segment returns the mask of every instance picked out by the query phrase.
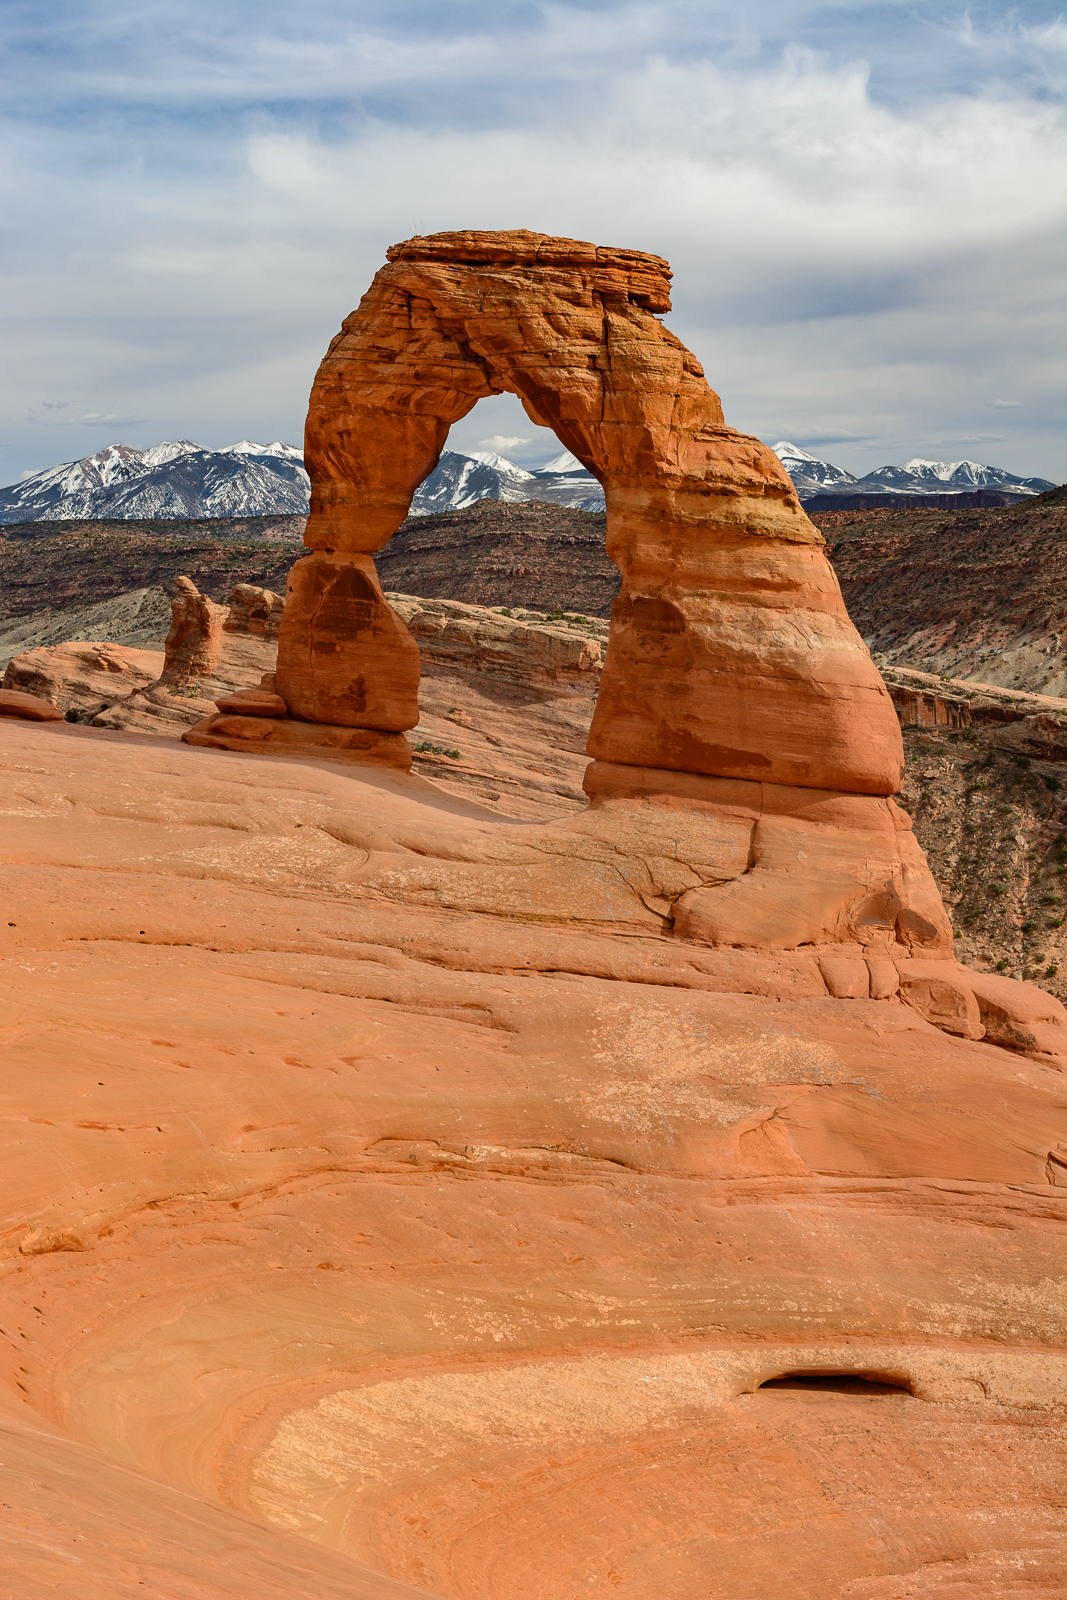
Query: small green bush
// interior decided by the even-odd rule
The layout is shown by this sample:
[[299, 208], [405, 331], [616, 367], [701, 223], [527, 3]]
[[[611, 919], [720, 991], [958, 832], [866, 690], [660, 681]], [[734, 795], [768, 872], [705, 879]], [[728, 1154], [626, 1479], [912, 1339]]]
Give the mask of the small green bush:
[[419, 753], [429, 753], [454, 759], [461, 759], [461, 751], [457, 749], [451, 749], [439, 746], [427, 741], [421, 741], [414, 746], [414, 752]]

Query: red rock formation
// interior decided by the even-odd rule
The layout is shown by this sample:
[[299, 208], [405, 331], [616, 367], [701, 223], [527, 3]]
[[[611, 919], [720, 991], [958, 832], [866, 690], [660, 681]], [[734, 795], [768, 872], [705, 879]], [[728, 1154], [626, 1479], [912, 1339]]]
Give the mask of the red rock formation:
[[[262, 686], [239, 690], [219, 696], [214, 703], [219, 711], [238, 715], [274, 718], [287, 716], [287, 708], [284, 701], [270, 688]], [[273, 683], [273, 674], [268, 677]]]
[[71, 708], [89, 716], [105, 704], [124, 698], [159, 679], [164, 657], [160, 652], [105, 642], [76, 640], [53, 646], [41, 646], [22, 652], [8, 663], [3, 679], [3, 688], [10, 690], [19, 690], [46, 700], [62, 714]]
[[295, 714], [307, 721], [400, 732], [418, 723], [417, 689], [419, 678], [418, 647], [387, 604], [370, 556], [316, 552], [296, 563], [291, 572], [280, 632], [277, 678], [280, 693]]
[[521, 232], [443, 234], [399, 244], [326, 355], [312, 390], [305, 455], [312, 482], [312, 512], [304, 539], [314, 553], [296, 567], [280, 637], [278, 688], [297, 718], [403, 730], [417, 722], [416, 682], [405, 630], [384, 612], [368, 558], [400, 525], [415, 489], [436, 463], [450, 427], [487, 394], [515, 392], [534, 421], [550, 427], [606, 487], [609, 552], [624, 574], [589, 751], [603, 761], [882, 795], [898, 788], [903, 760], [899, 730], [883, 685], [846, 613], [819, 534], [808, 521], [776, 456], [758, 441], [727, 427], [698, 362], [654, 315], [669, 308], [669, 268], [659, 257]]
[[223, 631], [272, 639], [277, 639], [284, 605], [284, 598], [270, 590], [249, 584], [239, 583], [232, 587], [228, 601], [228, 613], [223, 625]]
[[176, 579], [176, 593], [172, 605], [172, 624], [166, 640], [163, 681], [169, 686], [183, 685], [211, 675], [218, 663], [222, 650], [222, 632], [227, 613], [225, 607], [219, 606], [200, 593], [189, 578], [183, 576]]
[[34, 694], [14, 689], [0, 689], [0, 716], [32, 721], [54, 721], [63, 720], [62, 714], [48, 701]]

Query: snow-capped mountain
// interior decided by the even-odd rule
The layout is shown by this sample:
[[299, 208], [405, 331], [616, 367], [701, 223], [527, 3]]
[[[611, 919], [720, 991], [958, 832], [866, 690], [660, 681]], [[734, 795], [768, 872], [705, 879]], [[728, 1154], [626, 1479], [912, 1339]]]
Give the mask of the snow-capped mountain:
[[568, 451], [534, 471], [528, 471], [494, 452], [474, 452], [468, 455], [445, 451], [437, 468], [415, 491], [410, 514], [416, 516], [458, 510], [487, 498], [512, 503], [539, 500], [583, 510], [603, 511], [605, 506], [603, 488]]
[[207, 450], [187, 439], [139, 450], [122, 444], [110, 446], [83, 460], [47, 469], [0, 491], [0, 524], [88, 518], [110, 519], [137, 518], [182, 519], [307, 513], [310, 487], [300, 450], [280, 442], [264, 445], [247, 440], [218, 451]]
[[882, 467], [859, 480], [864, 489], [871, 488], [883, 492], [925, 493], [964, 492], [979, 489], [1002, 489], [1021, 493], [1038, 494], [1056, 486], [1050, 481], [1035, 477], [1019, 477], [1002, 469], [967, 460], [945, 463], [917, 457], [902, 464]]
[[[305, 515], [309, 508], [310, 484], [299, 448], [279, 441], [264, 445], [247, 439], [217, 450], [206, 450], [190, 440], [178, 440], [142, 450], [117, 443], [87, 458], [45, 470], [0, 491], [0, 524], [78, 519], [194, 519], [270, 515]], [[604, 511], [602, 486], [567, 451], [533, 472], [493, 452], [445, 452], [436, 468], [416, 491], [411, 509], [412, 516], [457, 510], [487, 498], [513, 503], [535, 499], [585, 510]]]
[[466, 455], [445, 450], [437, 467], [416, 490], [411, 507], [410, 515], [425, 515], [461, 509], [487, 498], [510, 502], [522, 501], [531, 498], [526, 486], [534, 481], [532, 475], [493, 452]]
[[781, 441], [772, 447], [774, 452], [779, 458], [801, 497], [814, 493], [843, 492], [844, 488], [856, 484], [857, 480], [853, 475], [829, 462], [816, 457], [787, 441]]
[[494, 451], [474, 451], [469, 453], [469, 459], [479, 462], [519, 481], [531, 478], [534, 474], [521, 467]]
[[1019, 477], [1001, 469], [966, 460], [948, 463], [914, 458], [903, 464], [883, 467], [859, 478], [830, 463], [815, 457], [787, 441], [781, 441], [772, 448], [783, 464], [802, 500], [817, 494], [899, 493], [920, 494], [966, 492], [982, 489], [1005, 490], [1019, 495], [1039, 494], [1056, 486], [1050, 481], [1035, 477]]
[[249, 440], [244, 440], [221, 448], [221, 453], [235, 453], [258, 456], [267, 455], [278, 456], [285, 459], [298, 461], [303, 465], [303, 450], [280, 441], [265, 445]]
[[563, 453], [549, 460], [539, 470], [541, 474], [569, 474], [577, 472], [586, 472], [580, 461], [569, 451], [564, 451]]

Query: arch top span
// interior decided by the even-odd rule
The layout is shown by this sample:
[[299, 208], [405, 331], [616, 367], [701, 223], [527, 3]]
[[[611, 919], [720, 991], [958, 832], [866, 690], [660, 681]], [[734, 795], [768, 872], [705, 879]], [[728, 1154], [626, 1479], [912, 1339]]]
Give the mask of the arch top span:
[[[623, 576], [588, 750], [601, 761], [885, 795], [900, 787], [902, 749], [897, 719], [883, 684], [849, 619], [822, 544], [777, 456], [759, 440], [729, 427], [698, 360], [658, 318], [670, 305], [670, 267], [659, 256], [518, 230], [444, 233], [398, 243], [326, 353], [312, 389], [304, 444], [313, 497], [305, 540], [313, 553], [294, 568], [280, 642], [278, 688], [298, 718], [399, 731], [417, 723], [418, 652], [384, 602], [371, 559], [405, 518], [415, 489], [436, 465], [450, 427], [487, 395], [514, 392], [535, 424], [548, 427], [605, 487], [608, 551]], [[340, 620], [351, 611], [351, 631], [343, 638]]]
[[[522, 231], [506, 233], [457, 232], [414, 239], [389, 247], [389, 260], [331, 345], [313, 387], [304, 448], [314, 490], [307, 538], [312, 547], [369, 554], [380, 548], [407, 514], [414, 491], [437, 463], [449, 428], [485, 396], [513, 391], [537, 425], [549, 427], [623, 506], [627, 488], [664, 514], [709, 525], [709, 510], [717, 510], [724, 525], [744, 521], [750, 532], [806, 543], [820, 543], [777, 459], [759, 441], [726, 426], [718, 396], [710, 389], [700, 363], [655, 315], [670, 308], [670, 268], [659, 256]], [[733, 493], [710, 504], [713, 493], [728, 481]]]

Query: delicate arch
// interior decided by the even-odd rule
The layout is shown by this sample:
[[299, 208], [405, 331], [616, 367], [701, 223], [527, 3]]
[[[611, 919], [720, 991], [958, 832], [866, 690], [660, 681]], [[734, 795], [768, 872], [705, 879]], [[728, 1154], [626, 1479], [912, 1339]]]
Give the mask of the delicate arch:
[[417, 723], [418, 650], [385, 604], [371, 559], [403, 521], [417, 486], [436, 465], [450, 427], [487, 395], [513, 391], [535, 423], [548, 427], [605, 486], [608, 550], [623, 574], [589, 749], [600, 761], [882, 794], [899, 787], [903, 752], [893, 706], [847, 614], [817, 533], [776, 456], [758, 440], [728, 428], [699, 363], [654, 314], [669, 309], [670, 268], [659, 257], [522, 232], [442, 234], [400, 243], [330, 347], [311, 392], [305, 447], [313, 497], [305, 541], [313, 553], [294, 568], [281, 636], [278, 687], [294, 715], [312, 720], [401, 731]]

